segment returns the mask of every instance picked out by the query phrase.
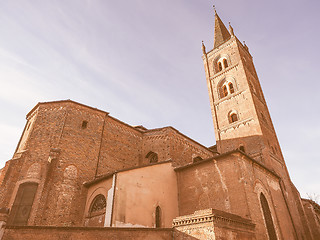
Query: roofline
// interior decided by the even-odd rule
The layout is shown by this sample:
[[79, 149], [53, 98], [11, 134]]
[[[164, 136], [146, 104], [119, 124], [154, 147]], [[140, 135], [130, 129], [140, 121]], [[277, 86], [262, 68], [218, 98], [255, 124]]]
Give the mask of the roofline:
[[165, 129], [171, 129], [185, 138], [202, 147], [212, 152], [209, 148], [192, 139], [171, 126], [161, 127], [162, 128], [147, 129], [146, 131], [142, 131], [110, 115], [109, 116], [109, 112], [104, 111], [97, 108], [91, 107], [87, 105], [68, 99], [66, 100], [62, 100], [46, 102], [40, 102], [34, 107], [32, 109], [26, 116], [27, 119], [40, 105], [43, 105], [55, 103], [71, 103], [97, 111], [104, 113], [114, 120], [115, 120], [141, 133], [146, 133], [154, 131], [159, 131]]
[[[206, 55], [207, 55], [212, 52], [214, 52], [215, 49], [217, 53], [218, 50], [219, 52], [218, 48], [219, 48], [225, 44], [229, 43], [227, 42], [232, 42], [230, 41], [235, 39], [237, 43], [238, 42], [242, 47], [243, 49], [244, 47], [244, 46], [238, 38], [238, 37], [234, 35], [235, 36], [231, 36], [231, 38], [226, 41], [215, 48], [213, 48], [207, 52], [206, 51]], [[251, 56], [250, 52], [246, 51], [249, 55], [252, 59], [252, 54]]]
[[166, 163], [172, 162], [171, 158], [170, 160], [162, 161], [163, 162], [152, 163], [140, 166], [132, 167], [119, 170], [113, 172], [108, 174], [103, 175], [93, 180], [85, 182], [82, 184], [86, 187], [88, 187], [103, 180], [107, 179], [111, 177], [115, 174], [123, 172], [137, 169], [141, 168], [148, 167], [156, 165], [158, 165]]
[[84, 107], [97, 111], [104, 113], [107, 115], [110, 113], [105, 111], [104, 111], [97, 108], [92, 107], [75, 101], [69, 99], [65, 100], [61, 100], [46, 102], [38, 102], [36, 106], [32, 108], [26, 116], [27, 119], [40, 105], [43, 105], [57, 103], [71, 103], [76, 104], [80, 106]]
[[219, 159], [232, 154], [233, 153], [239, 153], [246, 157], [254, 163], [258, 165], [263, 168], [276, 177], [280, 179], [280, 178], [276, 173], [265, 166], [258, 162], [254, 159], [245, 153], [238, 149], [236, 149], [231, 151], [203, 160], [198, 162], [183, 166], [175, 168], [174, 170], [176, 171], [180, 171], [206, 162], [210, 162], [210, 161]]
[[143, 133], [146, 133], [154, 131], [159, 131], [165, 129], [171, 129], [173, 130], [180, 135], [196, 144], [210, 151], [210, 152], [214, 152], [212, 151], [207, 147], [196, 141], [182, 133], [178, 130], [171, 126], [167, 126], [165, 127], [157, 128], [148, 130]]
[[108, 115], [108, 117], [122, 124], [126, 125], [126, 126], [131, 128], [136, 131], [143, 134], [145, 132], [138, 130], [140, 129], [135, 128], [135, 127], [128, 124], [110, 115]]

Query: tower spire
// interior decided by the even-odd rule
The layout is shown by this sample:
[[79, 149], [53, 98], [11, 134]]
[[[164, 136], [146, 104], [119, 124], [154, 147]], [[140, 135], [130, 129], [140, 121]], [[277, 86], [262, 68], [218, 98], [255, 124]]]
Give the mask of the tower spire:
[[215, 48], [222, 44], [231, 38], [231, 36], [229, 32], [226, 27], [221, 20], [216, 11], [215, 6], [213, 6], [214, 8], [215, 14], [215, 18], [214, 35], [214, 48]]

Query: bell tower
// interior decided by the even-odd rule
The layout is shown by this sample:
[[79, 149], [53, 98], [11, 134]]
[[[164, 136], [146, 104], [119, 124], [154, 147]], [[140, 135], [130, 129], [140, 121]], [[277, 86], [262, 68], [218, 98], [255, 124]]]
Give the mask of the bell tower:
[[258, 161], [260, 161], [272, 169], [276, 167], [274, 161], [278, 166], [284, 164], [283, 158], [277, 138], [253, 62], [253, 59], [245, 43], [241, 43], [235, 35], [233, 29], [229, 22], [229, 31], [225, 26], [218, 15], [215, 10], [214, 42], [213, 49], [208, 52], [202, 42], [203, 58], [208, 88], [213, 119], [214, 123], [217, 148], [220, 153], [224, 153], [235, 149], [239, 149]]

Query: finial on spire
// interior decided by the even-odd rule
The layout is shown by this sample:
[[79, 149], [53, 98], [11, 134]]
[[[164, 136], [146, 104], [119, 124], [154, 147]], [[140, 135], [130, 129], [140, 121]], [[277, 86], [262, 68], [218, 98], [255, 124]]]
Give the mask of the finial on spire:
[[216, 10], [216, 8], [214, 4], [213, 7], [215, 14], [217, 13]]
[[229, 31], [232, 36], [234, 36], [234, 35], [233, 26], [232, 28], [231, 23], [229, 20]]
[[244, 40], [243, 42], [244, 47], [249, 53], [249, 49]]
[[203, 40], [202, 42], [202, 48], [203, 54], [206, 54], [206, 50]]

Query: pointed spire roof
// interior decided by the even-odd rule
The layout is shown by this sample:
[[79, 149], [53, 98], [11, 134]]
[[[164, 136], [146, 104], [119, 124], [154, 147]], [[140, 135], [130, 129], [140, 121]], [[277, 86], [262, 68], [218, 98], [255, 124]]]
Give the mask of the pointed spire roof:
[[214, 35], [214, 48], [216, 48], [217, 47], [231, 38], [231, 36], [225, 25], [223, 24], [215, 9], [215, 18]]

